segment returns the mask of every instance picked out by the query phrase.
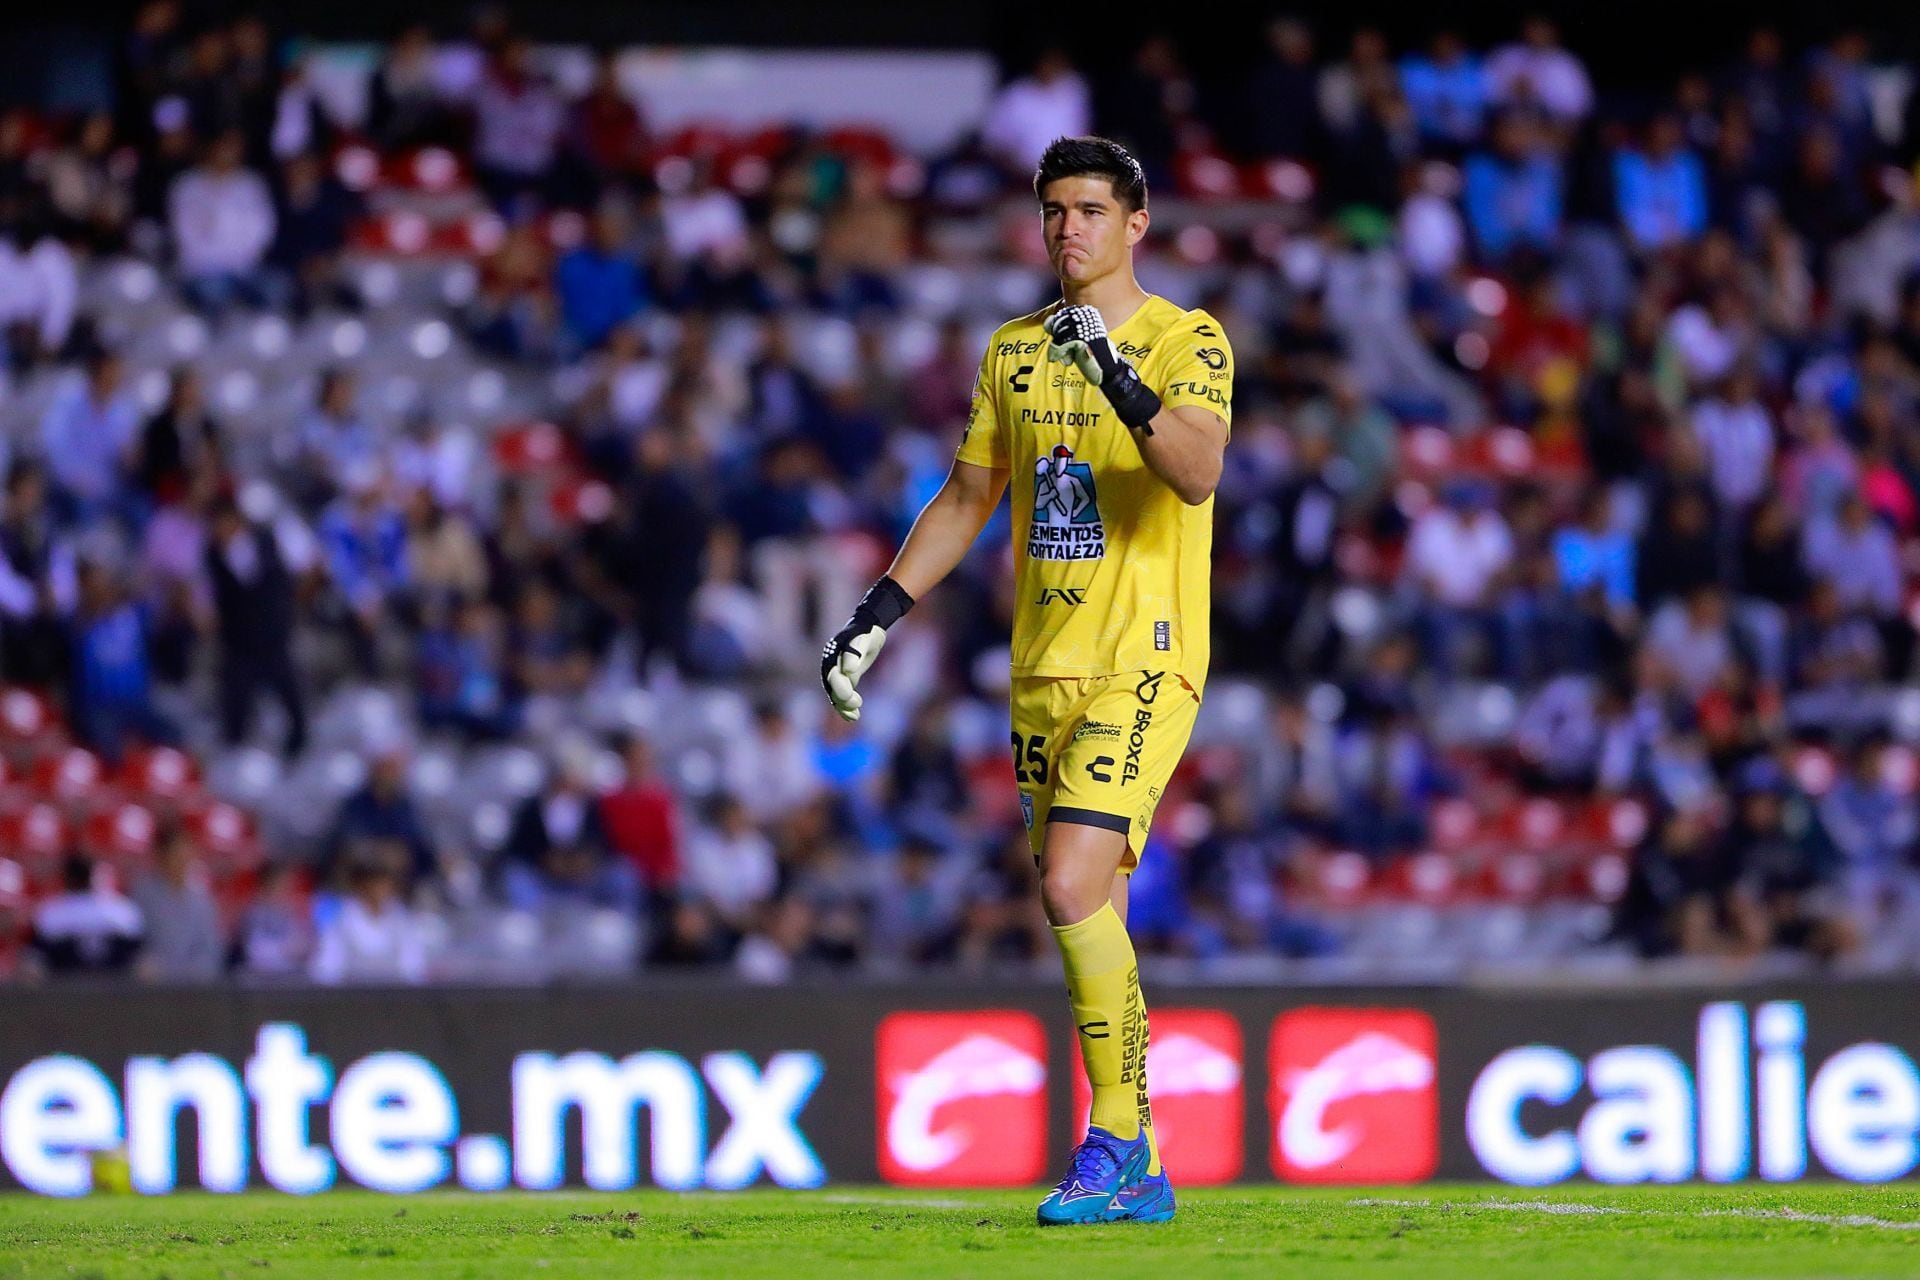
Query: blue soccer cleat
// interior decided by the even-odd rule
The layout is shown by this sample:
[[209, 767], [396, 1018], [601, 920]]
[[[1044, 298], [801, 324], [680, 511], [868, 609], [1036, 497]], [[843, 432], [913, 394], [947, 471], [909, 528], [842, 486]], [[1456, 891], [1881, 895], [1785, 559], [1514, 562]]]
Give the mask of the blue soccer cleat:
[[1175, 1214], [1175, 1200], [1173, 1190], [1163, 1168], [1159, 1174], [1144, 1175], [1137, 1181], [1120, 1189], [1109, 1206], [1104, 1221], [1155, 1223], [1171, 1221]]
[[[1113, 1215], [1122, 1191], [1144, 1179], [1152, 1155], [1144, 1134], [1131, 1142], [1122, 1140], [1104, 1129], [1093, 1127], [1073, 1152], [1068, 1173], [1038, 1207], [1039, 1225], [1074, 1225], [1120, 1220]], [[1171, 1194], [1168, 1190], [1166, 1210], [1171, 1215]]]

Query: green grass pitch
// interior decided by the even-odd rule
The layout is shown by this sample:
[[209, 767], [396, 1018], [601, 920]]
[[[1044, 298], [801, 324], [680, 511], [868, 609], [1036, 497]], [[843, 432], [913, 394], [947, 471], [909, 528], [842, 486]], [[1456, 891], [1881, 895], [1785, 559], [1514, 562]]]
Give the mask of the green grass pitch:
[[1207, 1280], [1217, 1277], [1417, 1277], [1421, 1280], [1597, 1277], [1907, 1277], [1920, 1275], [1920, 1183], [1870, 1189], [1837, 1186], [1636, 1188], [1563, 1187], [1544, 1192], [1446, 1185], [1370, 1190], [1261, 1187], [1186, 1191], [1173, 1225], [1038, 1230], [1031, 1217], [1038, 1192], [916, 1192], [848, 1187], [809, 1192], [482, 1195], [448, 1192], [397, 1199], [352, 1190], [299, 1199], [264, 1193], [240, 1196], [104, 1197], [64, 1203], [16, 1195], [0, 1197], [0, 1280], [233, 1277], [260, 1280], [349, 1277], [676, 1278], [989, 1277], [993, 1280], [1107, 1275]]

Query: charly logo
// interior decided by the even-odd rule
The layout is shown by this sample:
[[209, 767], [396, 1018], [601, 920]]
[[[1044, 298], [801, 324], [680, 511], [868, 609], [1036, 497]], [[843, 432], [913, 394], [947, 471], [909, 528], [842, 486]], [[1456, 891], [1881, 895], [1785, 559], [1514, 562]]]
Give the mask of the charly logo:
[[1034, 500], [1027, 552], [1031, 559], [1063, 561], [1104, 559], [1105, 533], [1098, 506], [1094, 475], [1089, 464], [1075, 460], [1073, 450], [1065, 444], [1055, 446], [1049, 456], [1037, 459], [1034, 466]]

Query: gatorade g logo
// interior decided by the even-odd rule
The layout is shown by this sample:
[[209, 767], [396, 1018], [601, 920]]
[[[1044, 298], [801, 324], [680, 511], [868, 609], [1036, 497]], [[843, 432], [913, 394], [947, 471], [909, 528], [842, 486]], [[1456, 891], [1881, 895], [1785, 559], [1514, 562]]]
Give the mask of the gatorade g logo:
[[881, 1173], [889, 1182], [902, 1185], [975, 1186], [1019, 1186], [1037, 1181], [1046, 1170], [1046, 1053], [1044, 1029], [1034, 1016], [1017, 1010], [955, 1013], [895, 1012], [880, 1024], [875, 1045], [879, 1113], [878, 1154]]
[[1034, 496], [1027, 551], [1031, 559], [1058, 561], [1095, 560], [1105, 558], [1105, 532], [1099, 510], [1094, 474], [1089, 464], [1075, 460], [1072, 448], [1062, 443], [1034, 463]]
[[[1243, 1047], [1238, 1023], [1233, 1016], [1217, 1010], [1153, 1010], [1146, 1068], [1152, 1083], [1152, 1118], [1162, 1155], [1182, 1184], [1208, 1185], [1229, 1182], [1242, 1175], [1244, 1162], [1243, 1128], [1244, 1118]], [[1091, 1094], [1078, 1053], [1074, 1054], [1075, 1115], [1083, 1120], [1090, 1115]]]
[[1282, 1014], [1274, 1024], [1270, 1048], [1272, 1113], [1275, 1118], [1271, 1153], [1274, 1171], [1288, 1181], [1322, 1183], [1409, 1182], [1430, 1178], [1438, 1164], [1438, 1123], [1435, 1028], [1431, 1018], [1420, 1010], [1319, 1008], [1308, 1007]]

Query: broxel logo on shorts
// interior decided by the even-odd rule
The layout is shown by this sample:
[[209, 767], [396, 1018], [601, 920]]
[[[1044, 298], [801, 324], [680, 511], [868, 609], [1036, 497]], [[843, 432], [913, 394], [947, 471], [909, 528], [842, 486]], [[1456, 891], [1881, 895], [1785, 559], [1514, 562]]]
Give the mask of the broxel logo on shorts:
[[[1244, 1103], [1242, 1038], [1235, 1018], [1219, 1010], [1151, 1010], [1147, 1068], [1151, 1086], [1153, 1122], [1164, 1161], [1182, 1185], [1207, 1185], [1229, 1182], [1242, 1175]], [[1084, 1121], [1091, 1111], [1091, 1094], [1082, 1065], [1074, 1070], [1076, 1115]]]
[[1274, 1172], [1289, 1181], [1319, 1183], [1414, 1182], [1431, 1177], [1438, 1164], [1438, 1123], [1435, 1028], [1432, 1019], [1420, 1010], [1319, 1008], [1309, 1007], [1284, 1013], [1274, 1023], [1270, 1049], [1272, 1114], [1275, 1118], [1271, 1154]]
[[1037, 1181], [1046, 1169], [1046, 1052], [1044, 1031], [1035, 1016], [1019, 1011], [905, 1012], [889, 1015], [877, 1029], [876, 1068], [879, 1115], [878, 1156], [882, 1177], [896, 1185], [1017, 1186]]

